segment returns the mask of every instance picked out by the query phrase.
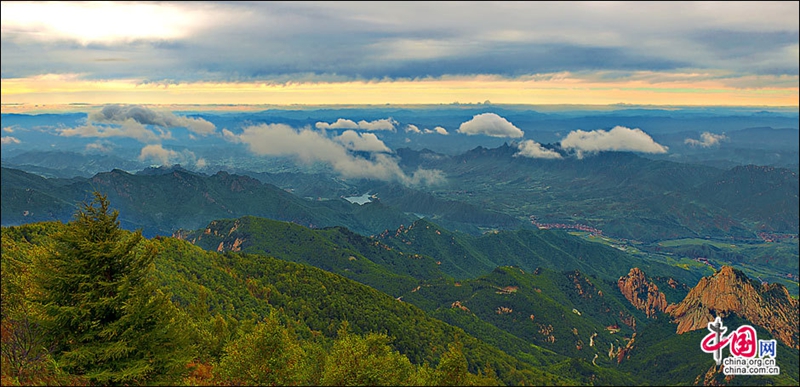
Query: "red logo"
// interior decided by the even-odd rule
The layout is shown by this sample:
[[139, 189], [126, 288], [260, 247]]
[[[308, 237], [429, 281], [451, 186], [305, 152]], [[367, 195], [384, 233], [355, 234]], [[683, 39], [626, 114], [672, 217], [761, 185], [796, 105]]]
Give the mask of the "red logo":
[[701, 343], [701, 348], [705, 353], [714, 353], [714, 358], [718, 366], [722, 361], [721, 350], [728, 345], [731, 355], [747, 358], [752, 358], [756, 356], [758, 342], [755, 329], [751, 326], [747, 325], [742, 325], [738, 329], [727, 336], [723, 334], [728, 330], [722, 323], [720, 317], [716, 317], [714, 321], [708, 323], [708, 329], [711, 333], [704, 337]]

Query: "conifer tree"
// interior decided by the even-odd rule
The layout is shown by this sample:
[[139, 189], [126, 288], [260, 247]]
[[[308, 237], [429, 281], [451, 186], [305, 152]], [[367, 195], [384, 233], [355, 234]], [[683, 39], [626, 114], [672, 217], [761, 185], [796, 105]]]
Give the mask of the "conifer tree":
[[179, 324], [184, 316], [158, 288], [153, 278], [154, 265], [153, 260], [157, 253], [153, 244], [143, 238], [140, 231], [133, 233], [120, 229], [117, 210], [110, 211], [108, 197], [95, 192], [93, 201], [79, 209], [64, 231], [58, 234], [52, 253], [40, 261], [40, 284], [43, 290], [42, 303], [50, 319], [51, 330], [59, 344], [57, 359], [63, 368], [71, 373], [85, 376], [94, 383], [109, 384], [125, 384], [175, 380], [192, 357], [185, 332], [181, 332]]

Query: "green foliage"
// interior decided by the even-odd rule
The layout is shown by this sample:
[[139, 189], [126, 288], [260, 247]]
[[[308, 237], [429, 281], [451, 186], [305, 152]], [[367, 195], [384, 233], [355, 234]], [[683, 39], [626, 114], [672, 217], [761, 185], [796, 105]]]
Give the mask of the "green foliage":
[[475, 375], [468, 372], [468, 364], [463, 352], [463, 345], [459, 342], [448, 344], [448, 351], [444, 353], [429, 382], [431, 385], [446, 386], [494, 386], [499, 385], [494, 375], [494, 371], [490, 368], [486, 368], [485, 373], [480, 373]]
[[[481, 208], [522, 219], [535, 215], [544, 223], [582, 223], [601, 229], [606, 235], [642, 241], [701, 236], [753, 238], [760, 227], [797, 234], [798, 226], [797, 198], [798, 186], [797, 174], [782, 168], [745, 166], [726, 171], [699, 165], [646, 159], [628, 152], [604, 152], [584, 159], [542, 160], [514, 157], [517, 147], [506, 145], [494, 149], [478, 147], [461, 155], [449, 157], [443, 155], [421, 162], [420, 167], [441, 169], [448, 177], [448, 188], [430, 192], [438, 199], [450, 200], [454, 198]], [[496, 176], [503, 176], [502, 182], [498, 182]]]
[[153, 281], [153, 260], [157, 252], [152, 244], [146, 242], [139, 232], [130, 234], [120, 229], [116, 211], [111, 212], [106, 197], [96, 194], [93, 202], [84, 206], [62, 232], [56, 234], [52, 253], [41, 257], [36, 263], [39, 286], [42, 291], [39, 301], [44, 308], [48, 324], [58, 343], [57, 359], [64, 369], [99, 383], [125, 383], [150, 381], [155, 377], [176, 377], [188, 361], [186, 337], [181, 328], [183, 318]]
[[[45, 223], [2, 229], [3, 245], [3, 330], [25, 317], [54, 331], [38, 331], [38, 340], [28, 340], [43, 351], [30, 357], [22, 372], [13, 372], [3, 358], [3, 384], [178, 383], [195, 385], [268, 384], [293, 385], [359, 384], [382, 385], [604, 384], [689, 383], [706, 370], [704, 354], [696, 356], [698, 341], [689, 334], [676, 335], [668, 319], [648, 320], [621, 297], [613, 281], [590, 276], [578, 271], [526, 270], [505, 266], [475, 279], [456, 282], [447, 276], [428, 276], [419, 288], [407, 289], [400, 300], [364, 285], [320, 269], [258, 254], [207, 251], [175, 238], [142, 239], [140, 234], [121, 231], [107, 248], [131, 260], [149, 261], [148, 265], [129, 264], [124, 268], [147, 267], [137, 288], [123, 276], [111, 276], [118, 286], [94, 289], [106, 285], [102, 254], [95, 250], [104, 243], [68, 243], [70, 235], [83, 235], [71, 224]], [[261, 244], [261, 248], [304, 246], [310, 256], [313, 243], [330, 251], [343, 252], [365, 262], [371, 256], [390, 272], [433, 274], [407, 256], [343, 229], [308, 230], [298, 226], [265, 222], [261, 234], [288, 241]], [[76, 282], [80, 300], [111, 288], [124, 307], [116, 310], [116, 303], [106, 299], [86, 303], [87, 314], [117, 313], [121, 317], [107, 326], [76, 324], [85, 330], [76, 334], [57, 327], [58, 315], [40, 301], [47, 299], [48, 276], [69, 271], [64, 266], [80, 260], [64, 258], [75, 253], [97, 260], [82, 275], [62, 278], [62, 283]], [[779, 362], [783, 374], [776, 378], [752, 378], [753, 383], [790, 383], [796, 381], [797, 365], [788, 360], [795, 351], [779, 345]], [[632, 349], [619, 366], [607, 355], [610, 344], [619, 349], [632, 332], [621, 320], [636, 317], [637, 334]], [[543, 240], [568, 255], [587, 257], [590, 246], [560, 244], [558, 232]], [[241, 221], [234, 232], [235, 220], [203, 236], [230, 233], [234, 235], [247, 228]], [[81, 370], [74, 354], [109, 359], [104, 362], [85, 362]], [[114, 227], [85, 227], [96, 235], [113, 234]], [[604, 327], [618, 322], [623, 331], [612, 336]], [[81, 283], [81, 279], [100, 277], [97, 283]], [[155, 362], [142, 365], [143, 352]], [[137, 377], [132, 375], [149, 366], [153, 369]], [[77, 311], [81, 307], [68, 305], [64, 313]], [[51, 354], [47, 350], [51, 343], [59, 344]], [[462, 328], [456, 328], [430, 317], [433, 316]], [[553, 330], [545, 335], [540, 330], [549, 325]], [[158, 367], [166, 357], [175, 362]], [[38, 286], [24, 286], [35, 278]], [[112, 359], [109, 352], [123, 355]]]
[[[676, 325], [662, 319], [652, 322], [642, 329], [635, 338], [630, 352], [621, 362], [619, 369], [626, 372], [633, 373], [646, 380], [658, 380], [668, 385], [693, 383], [698, 377], [701, 382], [705, 373], [715, 364], [711, 355], [703, 352], [700, 348], [700, 343], [709, 331], [702, 329], [676, 335]], [[727, 384], [738, 385], [798, 385], [798, 350], [790, 348], [778, 341], [776, 361], [781, 370], [781, 374], [777, 376], [736, 376]], [[723, 319], [725, 327], [729, 327], [728, 333], [744, 324], [753, 325], [742, 318], [732, 315]], [[757, 332], [758, 339], [772, 339], [771, 335], [760, 327], [754, 326]], [[729, 356], [729, 351], [725, 349], [722, 356]]]
[[[414, 306], [351, 280], [316, 268], [260, 255], [227, 252], [223, 254], [205, 251], [184, 241], [171, 238], [155, 239], [162, 252], [157, 258], [159, 280], [173, 292], [176, 302], [192, 311], [192, 315], [203, 316], [194, 322], [200, 331], [198, 342], [200, 360], [207, 361], [219, 356], [219, 342], [212, 330], [218, 315], [224, 315], [229, 326], [223, 335], [236, 339], [235, 326], [269, 314], [270, 310], [282, 310], [290, 321], [301, 321], [305, 328], [297, 331], [298, 337], [307, 338], [317, 335], [333, 338], [342, 322], [347, 321], [353, 334], [380, 333], [392, 338], [391, 347], [408, 358], [412, 364], [436, 363], [448, 344], [460, 335], [471, 374], [481, 371], [488, 365], [506, 384], [564, 383], [563, 379], [536, 369], [533, 365], [540, 363], [517, 359], [464, 333], [458, 329], [431, 318]], [[303, 244], [304, 237], [322, 238], [321, 233], [340, 233], [332, 229], [291, 235], [294, 244]], [[214, 228], [202, 238], [209, 238], [215, 233], [227, 234], [236, 221], [219, 221], [224, 227]], [[264, 221], [265, 225], [277, 223], [278, 230], [300, 228], [296, 225]], [[241, 218], [238, 228], [230, 235], [244, 236], [236, 233], [249, 227]], [[285, 243], [274, 245], [276, 251], [293, 248]], [[319, 347], [305, 347], [307, 353], [320, 353]], [[318, 249], [318, 254], [325, 256], [324, 250]], [[238, 330], [247, 333], [246, 327]]]
[[[563, 360], [563, 356], [578, 357], [591, 362], [596, 354], [604, 357], [596, 361], [603, 366], [609, 366], [608, 358], [604, 356], [612, 342], [615, 347], [625, 344], [621, 336], [633, 334], [634, 330], [629, 324], [634, 320], [639, 324], [646, 323], [644, 315], [635, 309], [609, 284], [576, 271], [556, 272], [546, 269], [537, 269], [533, 273], [512, 267], [499, 267], [487, 275], [455, 284], [443, 283], [432, 284], [404, 296], [409, 302], [422, 304], [426, 311], [469, 332], [509, 353], [540, 365], [547, 365]], [[622, 330], [617, 334], [611, 334], [605, 327], [617, 324]]]
[[323, 385], [409, 385], [414, 380], [415, 368], [407, 358], [389, 346], [390, 339], [386, 334], [369, 333], [364, 336], [356, 335], [347, 331], [347, 324], [343, 324], [338, 332], [338, 336], [327, 356], [322, 376], [318, 384]]
[[582, 385], [641, 385], [646, 384], [645, 380], [613, 368], [599, 367], [584, 359], [580, 358], [570, 358], [548, 368], [554, 373], [570, 375]]
[[722, 242], [697, 239], [679, 240], [662, 242], [651, 247], [660, 252], [678, 257], [695, 258], [705, 258], [718, 265], [731, 265], [746, 272], [749, 277], [753, 278], [757, 277], [766, 282], [773, 283], [777, 282], [785, 285], [791, 294], [798, 294], [800, 288], [797, 281], [786, 275], [798, 272], [799, 259], [798, 243], [797, 238], [766, 243], [744, 243], [738, 242], [734, 244], [729, 241]]
[[254, 215], [294, 222], [313, 228], [343, 225], [358, 232], [373, 234], [409, 221], [413, 218], [393, 208], [380, 205], [359, 206], [340, 199], [320, 202], [300, 198], [270, 184], [264, 184], [253, 178], [220, 172], [212, 176], [201, 175], [178, 168], [162, 174], [132, 174], [118, 169], [98, 174], [93, 178], [47, 179], [18, 170], [2, 167], [2, 208], [3, 224], [16, 224], [37, 221], [55, 220], [68, 221], [75, 208], [74, 203], [82, 201], [95, 190], [95, 186], [104, 186], [109, 198], [120, 211], [122, 226], [127, 229], [142, 229], [145, 236], [170, 234], [175, 228], [196, 229], [213, 220], [234, 216]]
[[259, 323], [252, 332], [246, 334], [228, 344], [225, 348], [225, 354], [219, 364], [218, 373], [223, 379], [237, 385], [301, 385], [308, 384], [306, 371], [310, 368], [306, 361], [306, 356], [305, 352], [297, 340], [287, 328], [280, 325], [276, 318], [269, 316]]
[[2, 254], [0, 260], [1, 267], [0, 306], [0, 373], [3, 385], [39, 385], [76, 384], [83, 383], [82, 379], [64, 372], [52, 356], [55, 346], [44, 323], [45, 315], [43, 306], [31, 300], [38, 296], [39, 290], [31, 284], [34, 279], [30, 261], [35, 257], [48, 254], [49, 235], [63, 228], [60, 223], [41, 223], [21, 227], [2, 228]]
[[442, 279], [445, 275], [431, 258], [404, 254], [377, 241], [354, 233], [342, 227], [314, 230], [292, 223], [248, 216], [233, 220], [219, 220], [211, 222], [205, 229], [187, 233], [182, 233], [182, 237], [208, 250], [228, 250], [235, 249], [246, 253], [261, 254], [284, 260], [307, 264], [350, 278], [396, 297], [415, 287], [420, 280]]
[[497, 266], [516, 266], [530, 272], [539, 267], [560, 271], [579, 270], [585, 274], [608, 280], [615, 280], [628, 273], [631, 267], [638, 267], [649, 273], [672, 277], [683, 282], [694, 283], [699, 279], [699, 275], [660, 263], [646, 261], [613, 248], [586, 241], [557, 230], [531, 230], [503, 231], [476, 236], [450, 232], [425, 219], [419, 219], [408, 227], [399, 229], [395, 232], [381, 234], [378, 240], [408, 255], [418, 255], [434, 257], [440, 262], [440, 271], [457, 278], [472, 278], [490, 273]]
[[431, 368], [428, 364], [414, 365], [404, 355], [390, 347], [391, 337], [378, 333], [355, 334], [349, 331], [348, 322], [343, 322], [337, 332], [337, 338], [330, 340], [300, 339], [295, 329], [281, 322], [274, 311], [251, 330], [226, 346], [225, 354], [214, 371], [214, 383], [226, 385], [360, 385], [364, 386], [427, 385], [435, 386], [466, 385], [485, 386], [502, 385], [489, 365], [477, 374], [469, 373], [468, 363], [463, 353], [463, 346], [458, 342], [448, 345], [448, 350], [443, 353], [437, 367]]

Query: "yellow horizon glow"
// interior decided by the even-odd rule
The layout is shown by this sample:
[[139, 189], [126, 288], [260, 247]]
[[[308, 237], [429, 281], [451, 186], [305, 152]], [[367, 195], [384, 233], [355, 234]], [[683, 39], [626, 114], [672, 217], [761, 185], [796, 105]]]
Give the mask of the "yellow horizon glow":
[[[476, 103], [488, 100], [496, 104], [541, 105], [610, 105], [615, 104], [681, 106], [750, 106], [795, 107], [800, 106], [798, 87], [737, 88], [712, 79], [700, 78], [694, 82], [692, 73], [682, 75], [645, 73], [635, 78], [612, 82], [581, 79], [566, 73], [537, 77], [511, 79], [488, 76], [454, 77], [431, 79], [270, 84], [261, 82], [200, 82], [173, 84], [142, 83], [139, 79], [87, 81], [76, 75], [46, 75], [27, 78], [1, 79], [3, 112], [14, 104], [64, 105], [77, 103], [106, 104], [211, 105], [217, 104], [262, 105], [394, 105]], [[651, 81], [656, 76], [660, 82]]]

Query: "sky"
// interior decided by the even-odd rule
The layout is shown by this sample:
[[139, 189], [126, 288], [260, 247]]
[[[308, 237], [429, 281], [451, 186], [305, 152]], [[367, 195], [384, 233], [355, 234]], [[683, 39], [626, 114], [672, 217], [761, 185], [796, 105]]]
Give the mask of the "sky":
[[2, 2], [2, 59], [0, 65], [3, 110], [14, 104], [262, 104], [291, 105], [480, 103], [507, 104], [656, 105], [799, 106], [799, 2], [245, 2], [146, 3], [132, 2], [68, 2], [46, 3]]

